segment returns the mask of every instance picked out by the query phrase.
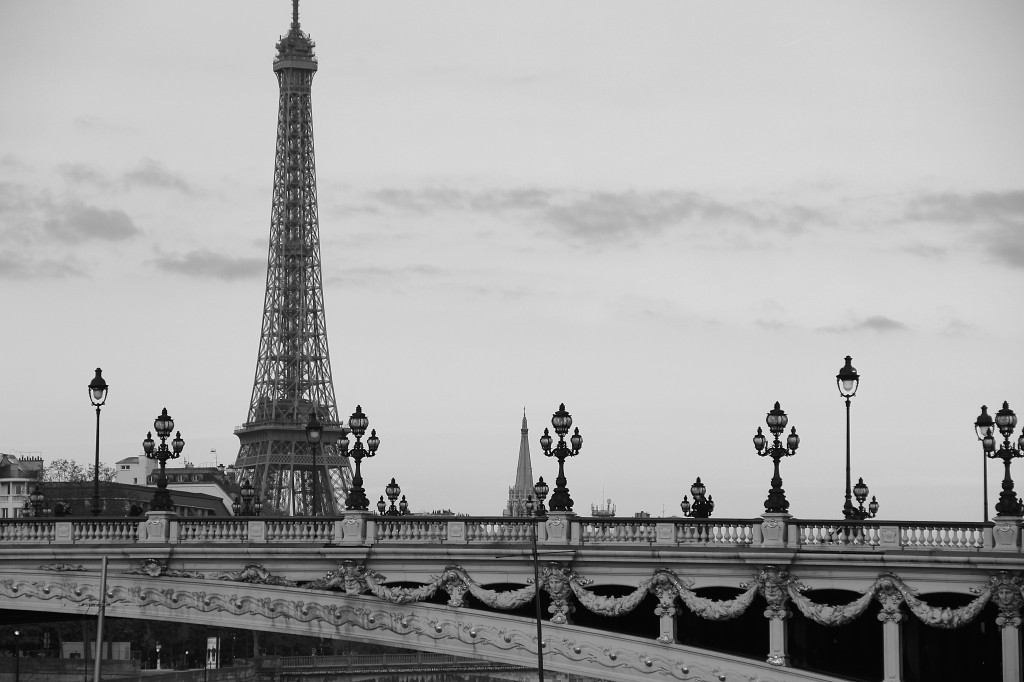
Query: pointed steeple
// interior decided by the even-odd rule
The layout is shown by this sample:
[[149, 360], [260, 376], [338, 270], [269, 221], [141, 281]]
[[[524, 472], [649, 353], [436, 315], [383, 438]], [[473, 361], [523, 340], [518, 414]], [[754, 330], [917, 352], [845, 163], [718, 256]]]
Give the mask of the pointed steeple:
[[521, 431], [521, 437], [515, 482], [514, 486], [509, 489], [509, 500], [504, 514], [512, 516], [522, 516], [527, 515], [525, 504], [528, 497], [534, 494], [533, 488], [534, 484], [528, 434], [528, 427], [526, 413], [524, 408]]

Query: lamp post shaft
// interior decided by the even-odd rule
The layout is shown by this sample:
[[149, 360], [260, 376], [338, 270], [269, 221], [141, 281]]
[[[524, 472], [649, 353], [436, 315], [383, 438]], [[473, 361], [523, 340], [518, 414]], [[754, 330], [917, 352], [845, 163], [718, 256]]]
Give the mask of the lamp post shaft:
[[983, 450], [983, 455], [982, 459], [983, 463], [983, 514], [982, 521], [987, 522], [989, 513], [988, 506], [988, 494], [987, 471], [987, 466], [988, 458]]
[[853, 509], [851, 493], [851, 456], [850, 435], [851, 431], [850, 418], [850, 408], [851, 402], [848, 396], [845, 401], [846, 405], [846, 445], [845, 490], [845, 500], [843, 512], [844, 517], [848, 518], [852, 515]]
[[532, 544], [532, 555], [534, 567], [535, 579], [535, 614], [536, 618], [538, 673], [538, 682], [544, 682], [543, 651], [542, 620], [541, 589], [539, 575], [539, 560], [537, 544], [537, 521], [535, 517], [533, 521]]
[[317, 511], [317, 456], [318, 444], [314, 443], [312, 447], [312, 515], [316, 517]]
[[96, 406], [96, 422], [95, 445], [94, 476], [92, 515], [97, 516], [101, 513], [99, 490], [99, 469], [100, 425], [100, 406]]

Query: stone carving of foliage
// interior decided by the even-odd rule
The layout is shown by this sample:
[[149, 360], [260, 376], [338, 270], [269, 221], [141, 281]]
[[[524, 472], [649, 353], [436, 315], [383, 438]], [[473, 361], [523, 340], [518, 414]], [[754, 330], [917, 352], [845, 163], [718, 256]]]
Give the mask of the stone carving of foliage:
[[238, 571], [228, 572], [217, 572], [209, 574], [209, 577], [216, 580], [224, 580], [257, 584], [292, 586], [296, 585], [295, 581], [290, 581], [278, 576], [273, 576], [270, 571], [258, 564], [247, 564], [244, 568]]
[[344, 560], [337, 570], [328, 572], [324, 577], [310, 582], [304, 586], [308, 589], [313, 589], [335, 591], [343, 591], [347, 594], [355, 596], [368, 591], [366, 576], [372, 574], [379, 579], [384, 579], [381, 575], [351, 560]]
[[609, 597], [597, 595], [583, 587], [578, 580], [570, 580], [569, 585], [580, 604], [595, 614], [612, 617], [622, 615], [633, 611], [643, 600], [649, 592], [652, 580], [650, 579], [642, 582], [631, 594], [620, 597]]
[[932, 607], [917, 597], [912, 589], [908, 587], [896, 576], [890, 575], [893, 585], [901, 594], [909, 610], [923, 622], [931, 626], [944, 629], [954, 629], [965, 625], [973, 621], [978, 615], [992, 596], [992, 587], [991, 583], [980, 591], [979, 596], [966, 605], [955, 609], [946, 607]]
[[791, 601], [804, 616], [819, 624], [829, 626], [840, 626], [851, 622], [863, 614], [874, 598], [876, 587], [875, 583], [857, 599], [845, 605], [833, 605], [821, 604], [813, 602], [802, 593], [806, 587], [793, 581], [787, 585], [788, 594]]
[[196, 572], [182, 571], [168, 568], [166, 564], [156, 559], [149, 558], [136, 565], [132, 565], [123, 572], [127, 574], [133, 574], [146, 575], [150, 577], [158, 577], [162, 576], [186, 578], [204, 578], [204, 575]]
[[464, 599], [465, 595], [468, 590], [465, 573], [457, 566], [447, 566], [439, 579], [441, 589], [449, 595], [448, 606], [457, 607], [462, 607], [464, 604]]
[[366, 584], [370, 592], [380, 599], [396, 604], [406, 604], [425, 600], [433, 596], [439, 587], [440, 579], [436, 579], [430, 583], [415, 588], [399, 587], [389, 587], [381, 583], [385, 576], [368, 571], [365, 575]]
[[73, 565], [65, 563], [55, 563], [57, 564], [43, 565], [38, 566], [40, 570], [55, 571], [86, 571], [83, 565]]

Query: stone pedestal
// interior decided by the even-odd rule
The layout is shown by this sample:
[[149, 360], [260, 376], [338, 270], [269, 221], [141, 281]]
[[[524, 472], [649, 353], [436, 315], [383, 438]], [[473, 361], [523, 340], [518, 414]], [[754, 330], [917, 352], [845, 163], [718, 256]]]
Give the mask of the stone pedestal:
[[539, 533], [538, 538], [538, 542], [544, 544], [557, 544], [562, 545], [569, 544], [571, 540], [570, 525], [570, 519], [576, 515], [571, 512], [554, 512], [548, 511], [544, 525], [544, 530]]
[[993, 519], [995, 525], [992, 530], [993, 542], [993, 550], [997, 551], [1020, 552], [1021, 546], [1021, 536], [1020, 531], [1022, 519], [1021, 517], [998, 516]]
[[177, 523], [178, 515], [171, 511], [149, 511], [146, 516], [146, 521], [139, 521], [138, 535], [140, 543], [176, 543], [178, 539], [178, 527]]
[[363, 511], [354, 510], [343, 512], [341, 518], [335, 520], [334, 533], [335, 543], [342, 545], [357, 545], [362, 544], [368, 540], [372, 542], [375, 538], [367, 536], [375, 531], [375, 524], [367, 522], [375, 517], [372, 513]]
[[787, 544], [787, 523], [793, 517], [787, 513], [766, 513], [762, 515], [761, 532], [761, 547], [773, 547], [784, 548]]

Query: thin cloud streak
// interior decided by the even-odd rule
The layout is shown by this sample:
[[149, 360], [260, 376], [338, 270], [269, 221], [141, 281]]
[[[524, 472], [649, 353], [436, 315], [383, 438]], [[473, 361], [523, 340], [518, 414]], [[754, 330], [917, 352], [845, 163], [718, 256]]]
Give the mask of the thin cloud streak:
[[844, 333], [860, 331], [871, 331], [881, 333], [893, 333], [909, 331], [909, 327], [903, 323], [883, 315], [873, 315], [850, 324], [824, 327], [820, 328], [820, 331], [832, 333]]
[[266, 261], [262, 259], [227, 256], [206, 250], [195, 250], [179, 256], [162, 255], [152, 262], [158, 269], [190, 277], [205, 279], [218, 279], [224, 281], [232, 281], [250, 279], [258, 279], [264, 276], [266, 271]]

